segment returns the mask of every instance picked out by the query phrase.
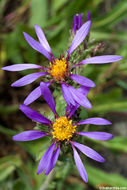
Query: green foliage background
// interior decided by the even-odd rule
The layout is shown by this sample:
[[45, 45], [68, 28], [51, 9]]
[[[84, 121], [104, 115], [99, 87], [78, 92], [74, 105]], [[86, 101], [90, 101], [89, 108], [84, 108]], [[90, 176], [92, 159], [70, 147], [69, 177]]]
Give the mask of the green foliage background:
[[[23, 63], [24, 62], [44, 65], [48, 64], [45, 58], [30, 47], [24, 39], [22, 32], [25, 31], [35, 38], [34, 24], [37, 24], [43, 28], [55, 56], [64, 53], [68, 46], [69, 32], [72, 27], [73, 15], [76, 13], [84, 13], [86, 16], [89, 9], [91, 13], [92, 24], [90, 36], [90, 40], [94, 43], [105, 42], [105, 49], [103, 54], [118, 54], [125, 58], [119, 63], [115, 63], [95, 66], [91, 65], [84, 67], [82, 74], [94, 81], [96, 85], [95, 89], [91, 89], [88, 98], [92, 102], [93, 108], [87, 112], [84, 108], [81, 108], [80, 117], [82, 119], [94, 116], [106, 117], [113, 122], [113, 126], [107, 127], [90, 126], [89, 130], [103, 130], [113, 133], [117, 136], [112, 140], [108, 142], [102, 142], [85, 139], [82, 143], [86, 143], [106, 157], [107, 162], [104, 166], [91, 161], [83, 156], [85, 167], [87, 171], [89, 180], [88, 184], [83, 183], [74, 165], [73, 161], [65, 157], [64, 164], [59, 160], [51, 179], [43, 175], [37, 176], [36, 173], [37, 163], [50, 143], [48, 139], [38, 140], [26, 143], [13, 143], [12, 149], [0, 158], [0, 190], [30, 190], [55, 189], [59, 190], [66, 189], [68, 190], [73, 189], [77, 190], [88, 189], [97, 189], [102, 186], [113, 187], [111, 186], [127, 187], [127, 182], [126, 178], [127, 168], [125, 167], [123, 173], [119, 162], [115, 162], [116, 158], [122, 161], [122, 158], [127, 155], [127, 128], [124, 133], [121, 132], [122, 128], [120, 121], [123, 120], [126, 127], [127, 103], [126, 93], [127, 91], [127, 59], [127, 0], [72, 0], [21, 0], [17, 1], [1, 0], [0, 4], [1, 30], [0, 28], [1, 52], [0, 60], [1, 67], [6, 65]], [[5, 142], [5, 147], [9, 146], [8, 141], [12, 143], [11, 137], [26, 128], [20, 124], [15, 128], [11, 128], [5, 120], [9, 119], [13, 115], [19, 114], [18, 107], [23, 101], [23, 98], [20, 98], [16, 101], [9, 100], [10, 96], [9, 92], [11, 88], [10, 85], [13, 79], [19, 78], [19, 74], [13, 74], [6, 76], [6, 72], [0, 70], [0, 79], [1, 92], [4, 97], [1, 97], [0, 105], [1, 123], [0, 127], [1, 137], [3, 136], [9, 140], [1, 140], [1, 148]], [[63, 113], [64, 102], [60, 93], [56, 89], [53, 94], [56, 98], [56, 108], [59, 113]], [[45, 109], [45, 105], [40, 102], [35, 106], [43, 113]], [[25, 87], [21, 90], [27, 95], [32, 89]], [[17, 153], [12, 150], [15, 144], [22, 150]], [[52, 117], [47, 106], [46, 108], [48, 117]], [[29, 72], [28, 71], [20, 72], [21, 77]], [[116, 133], [115, 126], [119, 122], [119, 128]], [[19, 90], [11, 89], [15, 94]], [[30, 120], [27, 128], [31, 127]], [[25, 160], [22, 158], [25, 151]], [[5, 93], [4, 89], [7, 89]]]

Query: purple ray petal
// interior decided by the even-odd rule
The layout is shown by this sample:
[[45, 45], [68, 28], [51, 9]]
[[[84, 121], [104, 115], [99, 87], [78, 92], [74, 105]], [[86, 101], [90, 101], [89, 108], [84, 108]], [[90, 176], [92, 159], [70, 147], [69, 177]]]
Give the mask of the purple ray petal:
[[87, 21], [88, 20], [89, 22], [90, 18], [90, 11], [88, 11]]
[[52, 155], [55, 148], [55, 143], [53, 143], [44, 154], [39, 163], [37, 170], [37, 175], [41, 174], [47, 167], [49, 164], [49, 163], [51, 160]]
[[3, 70], [10, 71], [20, 71], [28, 69], [40, 69], [44, 68], [40, 66], [35, 64], [14, 64], [16, 65], [7, 66], [2, 68]]
[[78, 75], [70, 74], [70, 78], [77, 82], [78, 83], [87, 87], [95, 87], [95, 85], [93, 81], [85, 77]]
[[67, 104], [71, 105], [69, 104], [75, 105], [75, 102], [67, 86], [65, 85], [67, 84], [62, 83], [61, 85], [63, 96], [65, 100], [67, 103]]
[[122, 56], [114, 55], [107, 55], [103, 56], [99, 56], [88, 58], [80, 62], [83, 64], [98, 64], [109, 63], [119, 61], [123, 58]]
[[72, 95], [75, 101], [79, 104], [86, 108], [91, 109], [92, 107], [91, 103], [89, 101], [84, 94], [83, 94], [76, 89], [71, 86], [68, 87], [70, 88], [68, 88]]
[[40, 43], [35, 40], [30, 36], [26, 33], [24, 31], [23, 33], [26, 40], [32, 48], [36, 50], [42, 54], [51, 61], [52, 61], [52, 59], [49, 53]]
[[85, 182], [86, 182], [87, 184], [88, 180], [87, 174], [81, 159], [78, 153], [74, 147], [72, 145], [73, 150], [75, 163], [80, 175]]
[[45, 175], [48, 175], [54, 167], [58, 159], [59, 154], [60, 150], [60, 145], [59, 145], [53, 154], [50, 161], [48, 166], [45, 171]]
[[51, 122], [51, 121], [42, 115], [32, 109], [25, 105], [20, 105], [20, 110], [29, 118], [37, 122], [44, 124], [50, 124]]
[[75, 34], [76, 34], [77, 26], [77, 19], [78, 19], [76, 15], [74, 15], [73, 27], [74, 33]]
[[55, 103], [54, 99], [51, 93], [51, 92], [47, 86], [47, 85], [43, 82], [40, 83], [41, 92], [45, 100], [53, 112], [55, 114], [56, 114]]
[[27, 105], [31, 104], [33, 102], [41, 96], [41, 91], [40, 86], [36, 88], [27, 96], [28, 97], [24, 100], [24, 104]]
[[77, 134], [88, 137], [92, 139], [98, 140], [102, 140], [106, 141], [107, 140], [111, 140], [114, 136], [112, 134], [105, 132], [77, 132]]
[[83, 14], [78, 14], [78, 31], [81, 27], [82, 25], [82, 18]]
[[52, 54], [52, 52], [47, 40], [42, 29], [36, 24], [35, 25], [35, 30], [38, 38], [42, 46], [51, 54]]
[[84, 120], [81, 121], [76, 124], [79, 125], [88, 124], [101, 125], [109, 125], [113, 124], [109, 121], [105, 119], [96, 117], [95, 118], [91, 118]]
[[81, 44], [87, 35], [89, 31], [91, 25], [91, 21], [87, 21], [86, 23], [82, 25], [82, 26], [77, 32], [72, 42], [70, 48], [69, 46], [68, 55], [69, 57], [73, 51]]
[[104, 64], [113, 62], [120, 61], [123, 57], [122, 56], [114, 55], [105, 55], [103, 56], [99, 56], [91, 57], [81, 61], [81, 62], [73, 66], [72, 68], [76, 67], [83, 64]]
[[72, 144], [77, 148], [84, 154], [88, 157], [99, 162], [105, 162], [105, 160], [102, 156], [92, 149], [87, 146], [84, 145], [73, 141]]
[[40, 131], [30, 130], [28, 131], [22, 132], [14, 136], [13, 135], [13, 140], [18, 141], [30, 141], [43, 137], [49, 135], [45, 133]]
[[84, 86], [80, 86], [78, 90], [77, 88], [77, 90], [86, 96], [87, 96], [91, 88], [89, 87]]
[[76, 103], [76, 105], [71, 107], [70, 110], [69, 114], [68, 115], [69, 119], [70, 118], [74, 115], [76, 110], [78, 109], [80, 105]]
[[[31, 104], [33, 102], [41, 96], [41, 89], [39, 85], [38, 87], [33, 90], [27, 97], [24, 101], [24, 104], [27, 105]], [[45, 83], [47, 84], [46, 85], [48, 86], [53, 82], [49, 81]]]
[[21, 78], [15, 82], [10, 86], [15, 87], [19, 87], [27, 85], [31, 83], [37, 79], [42, 76], [49, 75], [49, 73], [47, 72], [39, 72], [37, 73], [33, 73], [25, 76]]
[[[74, 116], [75, 111], [79, 108], [80, 104], [76, 103], [76, 105], [74, 106], [69, 107], [68, 110], [69, 111], [70, 109], [69, 115], [67, 115], [71, 118], [73, 114]], [[87, 96], [90, 89], [90, 87], [80, 86], [79, 89], [76, 90], [80, 92], [84, 95]], [[67, 111], [66, 112], [67, 114]]]

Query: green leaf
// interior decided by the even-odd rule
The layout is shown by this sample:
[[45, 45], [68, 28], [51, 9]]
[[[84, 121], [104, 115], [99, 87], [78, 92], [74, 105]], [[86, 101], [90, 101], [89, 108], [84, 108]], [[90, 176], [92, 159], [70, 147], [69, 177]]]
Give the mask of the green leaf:
[[35, 158], [36, 155], [39, 154], [40, 151], [43, 150], [43, 143], [45, 146], [46, 138], [46, 137], [42, 138], [41, 138], [37, 140], [26, 142], [20, 142], [22, 143], [17, 142], [17, 144], [21, 144], [19, 145], [21, 146]]
[[109, 104], [109, 102], [114, 103], [112, 102], [117, 102], [122, 96], [122, 89], [120, 88], [113, 88], [115, 89], [111, 89], [111, 91], [104, 93], [100, 93], [96, 96], [95, 96], [92, 98], [93, 102], [94, 103], [100, 105], [102, 105], [104, 102], [105, 99], [106, 104]]
[[46, 24], [47, 20], [48, 11], [47, 10], [47, 0], [38, 0], [34, 1], [36, 0], [31, 0], [31, 13], [29, 23], [30, 21], [30, 26], [32, 27], [36, 24], [38, 24], [40, 26], [44, 26]]
[[5, 36], [4, 42], [3, 42], [5, 47], [6, 53], [6, 58], [7, 60], [11, 60], [12, 62], [17, 64], [18, 63], [24, 62], [23, 61], [23, 59], [20, 52], [20, 48], [18, 42], [18, 38], [17, 31], [13, 32], [11, 32], [11, 33]]
[[27, 172], [18, 167], [17, 170], [17, 172], [21, 180], [25, 186], [26, 187], [25, 190], [33, 190], [33, 188], [30, 182], [30, 176], [27, 175], [29, 174], [25, 173]]
[[114, 111], [127, 111], [127, 100], [123, 100], [125, 101], [120, 101], [114, 102], [111, 104], [112, 103], [108, 104], [107, 103], [100, 105], [95, 106], [97, 105], [92, 106], [94, 107], [89, 111], [95, 113], [97, 113], [95, 114], [100, 113], [104, 113]]
[[52, 5], [55, 12], [57, 11], [64, 6], [64, 4], [69, 0], [53, 0]]
[[8, 156], [1, 158], [0, 159], [0, 181], [1, 181], [7, 178], [16, 168], [17, 167], [19, 167], [22, 163], [22, 162], [19, 156], [17, 155], [13, 156]]
[[66, 103], [64, 99], [62, 94], [57, 91], [56, 104], [56, 111], [60, 116], [64, 116], [65, 114], [66, 107]]
[[5, 134], [11, 137], [16, 134], [17, 134], [17, 131], [12, 130], [8, 128], [1, 125], [0, 126], [0, 132]]
[[17, 111], [19, 110], [19, 105], [10, 105], [8, 106], [0, 105], [0, 114], [3, 114], [1, 115], [6, 114], [12, 114]]
[[13, 190], [24, 190], [25, 189], [25, 185], [23, 183], [21, 179], [18, 179], [18, 181], [17, 179], [13, 185]]
[[127, 138], [125, 137], [116, 137], [111, 140], [109, 141], [102, 141], [101, 144], [106, 147], [116, 151], [122, 152], [126, 152], [127, 154]]
[[114, 173], [107, 173], [99, 169], [94, 167], [87, 164], [85, 165], [88, 176], [89, 183], [95, 187], [100, 187], [98, 186], [102, 187], [101, 186], [103, 187], [103, 184], [107, 186], [108, 188], [108, 186], [123, 187], [127, 187], [127, 180], [125, 178], [118, 174]]
[[109, 30], [107, 31], [103, 30], [105, 31], [101, 30], [97, 30], [99, 31], [92, 29], [90, 32], [90, 39], [94, 39], [96, 41], [108, 40], [108, 41], [112, 40], [113, 42], [113, 40], [122, 41], [127, 41], [127, 37], [126, 32], [122, 31], [116, 31], [118, 32], [114, 31], [109, 31]]
[[117, 84], [122, 88], [126, 90], [127, 90], [127, 83], [119, 79], [119, 80], [116, 81]]
[[70, 164], [69, 160], [64, 161], [66, 162], [61, 162], [61, 167], [60, 165], [57, 169], [56, 167], [56, 177], [59, 181], [59, 183], [57, 183], [57, 189], [58, 189], [62, 190], [63, 188], [62, 189], [63, 185], [63, 184], [65, 180], [70, 173], [72, 169], [72, 161]]
[[116, 136], [118, 137], [114, 137], [112, 140], [108, 141], [103, 141], [95, 140], [88, 138], [88, 141], [95, 142], [93, 143], [98, 144], [105, 147], [110, 149], [114, 151], [120, 152], [124, 152], [127, 153], [127, 138], [126, 137]]
[[[126, 0], [122, 0], [124, 1], [121, 1], [118, 3], [116, 5], [112, 10], [111, 8], [111, 11], [107, 13], [107, 14], [100, 18], [96, 20], [93, 24], [95, 28], [100, 27], [109, 27], [109, 24], [113, 25], [112, 24], [115, 20], [115, 24], [116, 22], [117, 18], [119, 22], [120, 21], [119, 18], [119, 17], [125, 13], [127, 13], [127, 2]], [[126, 14], [125, 17], [126, 19]]]

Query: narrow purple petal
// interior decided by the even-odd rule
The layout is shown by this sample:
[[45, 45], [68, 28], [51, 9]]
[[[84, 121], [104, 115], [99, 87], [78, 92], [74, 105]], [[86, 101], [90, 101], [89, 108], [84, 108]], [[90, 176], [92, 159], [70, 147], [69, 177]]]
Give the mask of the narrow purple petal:
[[90, 18], [90, 11], [88, 11], [87, 21], [88, 20], [89, 22]]
[[2, 68], [3, 70], [10, 71], [20, 71], [28, 69], [42, 69], [42, 67], [38, 65], [34, 64], [14, 64], [16, 65], [7, 66]]
[[53, 154], [48, 166], [45, 171], [45, 175], [48, 175], [54, 167], [58, 159], [59, 154], [60, 150], [60, 145], [58, 145], [58, 146], [54, 153]]
[[40, 72], [36, 73], [33, 73], [25, 76], [15, 82], [10, 86], [15, 87], [19, 87], [27, 85], [31, 83], [37, 79], [42, 76], [48, 75], [50, 73], [46, 72]]
[[74, 15], [73, 27], [74, 33], [75, 34], [76, 34], [77, 26], [77, 19], [78, 19], [76, 15]]
[[99, 162], [105, 162], [105, 160], [102, 156], [92, 149], [87, 146], [84, 145], [73, 141], [72, 144], [77, 148], [84, 154], [88, 157]]
[[48, 166], [52, 156], [54, 150], [56, 145], [54, 144], [56, 143], [53, 143], [44, 154], [39, 163], [37, 170], [37, 175], [41, 174], [47, 167]]
[[40, 97], [41, 95], [41, 91], [40, 86], [36, 88], [35, 88], [27, 97], [24, 102], [25, 105], [29, 105], [30, 104]]
[[72, 42], [70, 47], [69, 48], [68, 53], [69, 57], [73, 51], [81, 44], [89, 32], [90, 27], [91, 25], [91, 21], [87, 21], [86, 23], [82, 25], [82, 26], [77, 32]]
[[36, 24], [35, 25], [35, 30], [38, 38], [41, 44], [48, 52], [52, 54], [52, 52], [47, 40], [42, 29]]
[[70, 78], [77, 82], [78, 83], [87, 87], [95, 87], [95, 85], [93, 81], [85, 77], [78, 75], [70, 74]]
[[74, 147], [72, 145], [73, 150], [75, 163], [80, 175], [85, 182], [86, 182], [87, 184], [88, 180], [87, 174], [81, 159], [78, 153]]
[[74, 114], [75, 112], [79, 107], [81, 105], [77, 104], [76, 105], [71, 107], [70, 110], [69, 114], [67, 115], [71, 118]]
[[55, 103], [54, 99], [51, 93], [51, 92], [47, 86], [47, 85], [43, 82], [40, 83], [41, 92], [45, 100], [53, 112], [55, 114], [56, 114]]
[[[27, 97], [24, 101], [24, 104], [27, 105], [31, 104], [33, 102], [41, 96], [41, 89], [39, 85], [38, 87], [33, 90]], [[49, 81], [45, 83], [47, 84], [45, 85], [49, 86], [51, 83], [51, 81]]]
[[52, 59], [49, 53], [40, 43], [35, 40], [30, 36], [26, 33], [24, 31], [23, 33], [26, 40], [32, 48], [36, 50], [42, 54], [51, 61], [52, 61]]
[[30, 141], [43, 137], [49, 135], [45, 133], [40, 131], [30, 130], [28, 131], [22, 132], [14, 136], [13, 135], [13, 140], [18, 141]]
[[65, 85], [67, 84], [62, 83], [61, 85], [63, 96], [65, 100], [67, 103], [68, 104], [70, 105], [71, 104], [75, 106], [75, 102], [67, 86]]
[[80, 62], [83, 64], [98, 64], [109, 63], [119, 61], [123, 58], [122, 56], [114, 55], [107, 55], [103, 56], [99, 56], [88, 58]]
[[[80, 92], [84, 95], [87, 96], [90, 90], [90, 87], [80, 86], [79, 89], [76, 90]], [[79, 108], [80, 104], [76, 103], [76, 105], [74, 106], [69, 107], [69, 108], [68, 112], [70, 109], [69, 115], [67, 115], [71, 118], [73, 114], [74, 116], [75, 111]], [[67, 114], [67, 111], [66, 112]]]
[[82, 25], [82, 18], [83, 14], [78, 14], [78, 31], [81, 27]]
[[96, 117], [95, 118], [91, 118], [84, 120], [81, 121], [76, 124], [79, 125], [88, 124], [101, 125], [109, 125], [113, 124], [109, 121], [105, 119]]
[[92, 139], [98, 140], [102, 140], [106, 141], [107, 140], [111, 140], [114, 136], [112, 134], [105, 132], [77, 132], [77, 134], [88, 137]]
[[83, 94], [76, 89], [71, 86], [68, 87], [70, 88], [68, 88], [72, 95], [75, 101], [79, 104], [86, 108], [91, 109], [92, 107], [91, 103], [89, 101], [84, 94]]
[[77, 88], [77, 90], [86, 96], [87, 96], [91, 88], [89, 87], [84, 86], [80, 86], [78, 90]]
[[42, 115], [32, 109], [25, 105], [20, 105], [20, 110], [29, 118], [37, 122], [44, 124], [50, 124], [51, 122], [51, 121]]
[[122, 56], [114, 55], [105, 55], [103, 56], [99, 56], [91, 57], [81, 61], [81, 62], [73, 66], [72, 68], [76, 67], [83, 64], [104, 64], [113, 62], [120, 61], [123, 57]]

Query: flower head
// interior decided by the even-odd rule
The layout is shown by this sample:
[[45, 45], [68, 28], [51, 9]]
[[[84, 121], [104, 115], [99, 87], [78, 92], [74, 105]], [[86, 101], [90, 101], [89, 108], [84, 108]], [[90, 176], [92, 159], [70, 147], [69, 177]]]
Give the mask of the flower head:
[[69, 73], [68, 68], [68, 63], [66, 59], [64, 58], [60, 59], [56, 59], [53, 63], [50, 63], [50, 67], [49, 70], [50, 74], [53, 78], [54, 80], [59, 81], [64, 81], [67, 76], [68, 76], [68, 71]]
[[59, 156], [61, 144], [67, 144], [64, 142], [68, 142], [69, 146], [71, 146], [73, 150], [74, 157], [75, 163], [82, 178], [86, 183], [88, 180], [86, 171], [77, 150], [79, 150], [88, 157], [99, 162], [105, 162], [104, 158], [95, 151], [87, 146], [74, 141], [74, 139], [76, 135], [80, 135], [85, 136], [92, 139], [101, 140], [109, 140], [113, 138], [113, 135], [105, 132], [93, 132], [79, 131], [77, 130], [79, 125], [89, 124], [100, 125], [108, 125], [112, 124], [108, 121], [102, 118], [91, 118], [81, 121], [76, 122], [71, 119], [71, 116], [75, 113], [72, 114], [72, 110], [69, 110], [71, 111], [65, 113], [65, 116], [60, 116], [56, 113], [54, 100], [52, 96], [50, 91], [49, 90], [46, 94], [45, 99], [49, 105], [55, 116], [55, 121], [52, 121], [40, 114], [25, 105], [20, 105], [20, 110], [28, 117], [32, 120], [47, 126], [47, 132], [43, 132], [43, 128], [42, 127], [42, 131], [34, 130], [26, 131], [13, 136], [13, 140], [18, 141], [29, 141], [33, 140], [47, 136], [51, 136], [52, 138], [52, 143], [42, 157], [39, 164], [37, 169], [37, 173], [38, 175], [45, 171], [45, 175], [48, 175], [54, 167], [56, 163]]
[[72, 124], [72, 120], [68, 120], [66, 116], [62, 117], [61, 117], [57, 119], [56, 119], [52, 127], [53, 129], [53, 133], [52, 131], [53, 138], [54, 138], [61, 141], [64, 140], [69, 140], [73, 135], [76, 130], [76, 126], [77, 128], [76, 124], [74, 127]]
[[[61, 84], [61, 85], [63, 96], [65, 100], [69, 106], [76, 106], [77, 104], [89, 109], [92, 108], [91, 104], [84, 94], [83, 89], [82, 87], [86, 87], [90, 88], [95, 86], [94, 82], [87, 78], [83, 76], [77, 75], [72, 73], [74, 68], [80, 65], [87, 64], [101, 64], [113, 62], [121, 60], [122, 58], [121, 56], [113, 55], [98, 56], [86, 58], [86, 59], [79, 62], [74, 65], [70, 64], [70, 58], [75, 49], [84, 41], [89, 32], [91, 24], [90, 17], [90, 13], [88, 13], [88, 21], [83, 24], [82, 23], [81, 19], [83, 14], [75, 15], [74, 20], [74, 27], [75, 35], [69, 48], [66, 56], [60, 56], [60, 58], [55, 58], [53, 54], [46, 38], [43, 31], [42, 30], [38, 25], [35, 25], [35, 29], [39, 42], [35, 40], [25, 32], [23, 33], [26, 40], [32, 48], [44, 55], [49, 61], [49, 67], [45, 68], [39, 65], [33, 64], [21, 64], [3, 67], [2, 69], [4, 70], [11, 71], [20, 71], [28, 69], [34, 69], [45, 70], [45, 72], [42, 71], [30, 74], [23, 77], [12, 84], [13, 87], [20, 87], [31, 83], [37, 79], [41, 77], [49, 77], [48, 80], [50, 80], [44, 83], [48, 86], [53, 82], [56, 82]], [[41, 84], [40, 82], [40, 85], [30, 93], [23, 103], [26, 105], [28, 105], [37, 99], [42, 95]], [[69, 80], [77, 82], [81, 86], [82, 90], [77, 89], [69, 85]]]

